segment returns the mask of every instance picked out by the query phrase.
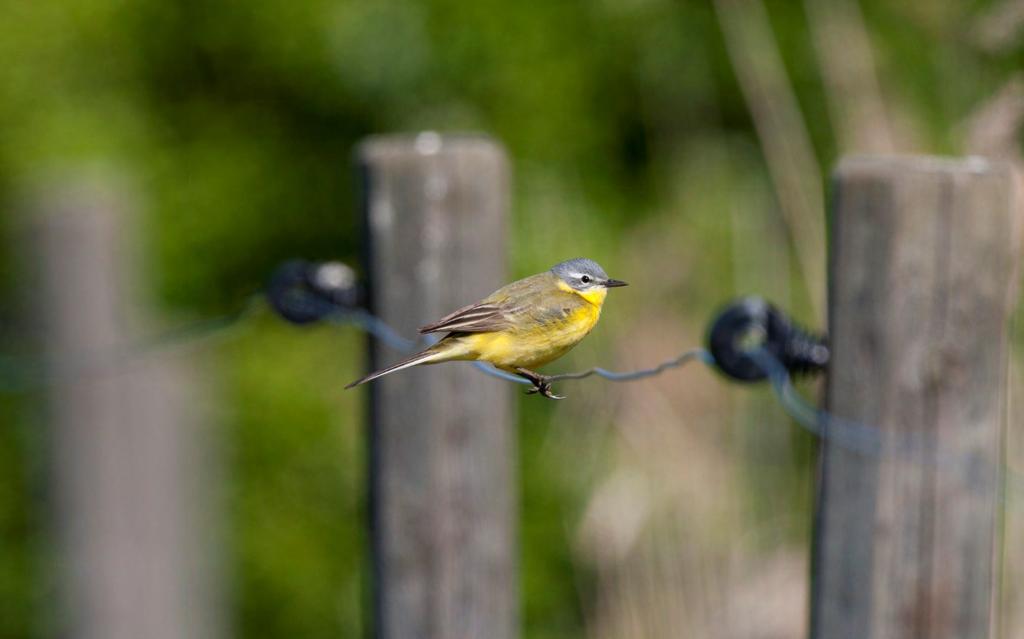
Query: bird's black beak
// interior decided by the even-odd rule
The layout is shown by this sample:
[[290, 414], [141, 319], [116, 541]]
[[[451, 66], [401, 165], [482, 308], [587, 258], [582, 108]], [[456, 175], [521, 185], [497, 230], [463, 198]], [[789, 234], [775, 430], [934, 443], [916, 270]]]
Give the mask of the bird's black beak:
[[629, 285], [627, 282], [615, 279], [609, 279], [604, 282], [604, 286], [608, 288], [617, 287], [621, 287]]

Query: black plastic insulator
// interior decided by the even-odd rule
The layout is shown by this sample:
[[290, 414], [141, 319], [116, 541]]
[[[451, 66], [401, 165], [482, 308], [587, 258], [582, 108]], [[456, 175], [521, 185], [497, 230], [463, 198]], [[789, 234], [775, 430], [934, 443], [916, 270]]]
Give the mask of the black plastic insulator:
[[806, 374], [822, 372], [827, 368], [830, 353], [826, 338], [812, 333], [795, 325], [787, 316], [761, 297], [745, 297], [734, 301], [723, 309], [715, 319], [708, 334], [708, 348], [714, 359], [716, 366], [723, 374], [737, 381], [752, 382], [764, 380], [768, 375], [752, 354], [755, 349], [764, 349], [783, 365], [790, 374]]
[[316, 322], [332, 314], [355, 308], [359, 301], [358, 283], [354, 271], [348, 266], [340, 262], [315, 263], [297, 259], [284, 262], [273, 273], [266, 291], [266, 298], [271, 307], [284, 319], [295, 324], [308, 324]]

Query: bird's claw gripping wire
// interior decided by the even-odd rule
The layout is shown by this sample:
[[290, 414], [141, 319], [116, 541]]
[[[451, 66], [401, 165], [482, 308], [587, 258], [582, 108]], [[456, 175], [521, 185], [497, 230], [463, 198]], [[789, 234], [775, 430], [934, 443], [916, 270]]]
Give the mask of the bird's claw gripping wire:
[[525, 394], [539, 394], [547, 398], [554, 400], [560, 400], [566, 397], [558, 395], [553, 393], [551, 385], [551, 379], [547, 376], [533, 372], [523, 368], [516, 368], [517, 373], [528, 380], [533, 384], [533, 387], [527, 390]]
[[560, 400], [565, 399], [565, 396], [557, 395], [552, 392], [551, 386], [550, 382], [542, 381], [526, 391], [526, 395], [535, 394], [539, 394], [547, 398], [554, 400]]

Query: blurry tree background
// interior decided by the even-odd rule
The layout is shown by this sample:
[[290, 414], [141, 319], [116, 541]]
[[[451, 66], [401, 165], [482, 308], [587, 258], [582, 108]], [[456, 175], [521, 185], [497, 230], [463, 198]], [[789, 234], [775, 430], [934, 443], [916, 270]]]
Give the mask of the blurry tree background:
[[[365, 134], [424, 129], [487, 132], [506, 144], [515, 169], [510, 273], [522, 277], [569, 257], [588, 255], [635, 285], [610, 301], [600, 329], [556, 369], [639, 366], [696, 345], [714, 307], [738, 293], [764, 293], [811, 326], [822, 326], [824, 179], [839, 154], [852, 151], [981, 152], [1019, 159], [1024, 8], [1010, 0], [900, 1], [620, 0], [504, 2], [496, 0], [263, 0], [253, 3], [188, 0], [0, 0], [0, 234], [0, 342], [4, 353], [26, 354], [33, 348], [25, 267], [16, 248], [18, 200], [40, 179], [84, 166], [126, 175], [142, 206], [147, 289], [169, 326], [236, 309], [261, 288], [275, 264], [289, 257], [358, 259], [358, 237], [351, 148]], [[738, 389], [695, 366], [642, 384], [610, 386], [602, 380], [565, 383], [568, 402], [520, 401], [521, 581], [524, 635], [529, 638], [680, 636], [793, 637], [804, 625], [814, 441], [790, 425], [764, 390]], [[211, 488], [221, 507], [227, 622], [236, 637], [356, 637], [366, 633], [368, 599], [361, 394], [341, 390], [364, 366], [361, 334], [334, 326], [298, 330], [264, 314], [249, 320], [229, 337], [196, 348], [210, 393], [224, 482]], [[49, 637], [55, 585], [45, 465], [46, 435], [39, 393], [0, 394], [0, 637]], [[1011, 597], [1022, 586], [1008, 567], [1005, 587]]]

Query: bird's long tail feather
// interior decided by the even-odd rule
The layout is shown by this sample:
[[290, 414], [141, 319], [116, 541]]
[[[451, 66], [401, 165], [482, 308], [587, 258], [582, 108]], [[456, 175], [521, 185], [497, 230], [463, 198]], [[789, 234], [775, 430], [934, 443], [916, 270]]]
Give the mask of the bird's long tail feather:
[[436, 346], [432, 346], [420, 352], [387, 368], [372, 373], [362, 378], [347, 385], [344, 389], [349, 389], [381, 377], [385, 375], [418, 365], [437, 361], [444, 357], [444, 354], [437, 349]]

